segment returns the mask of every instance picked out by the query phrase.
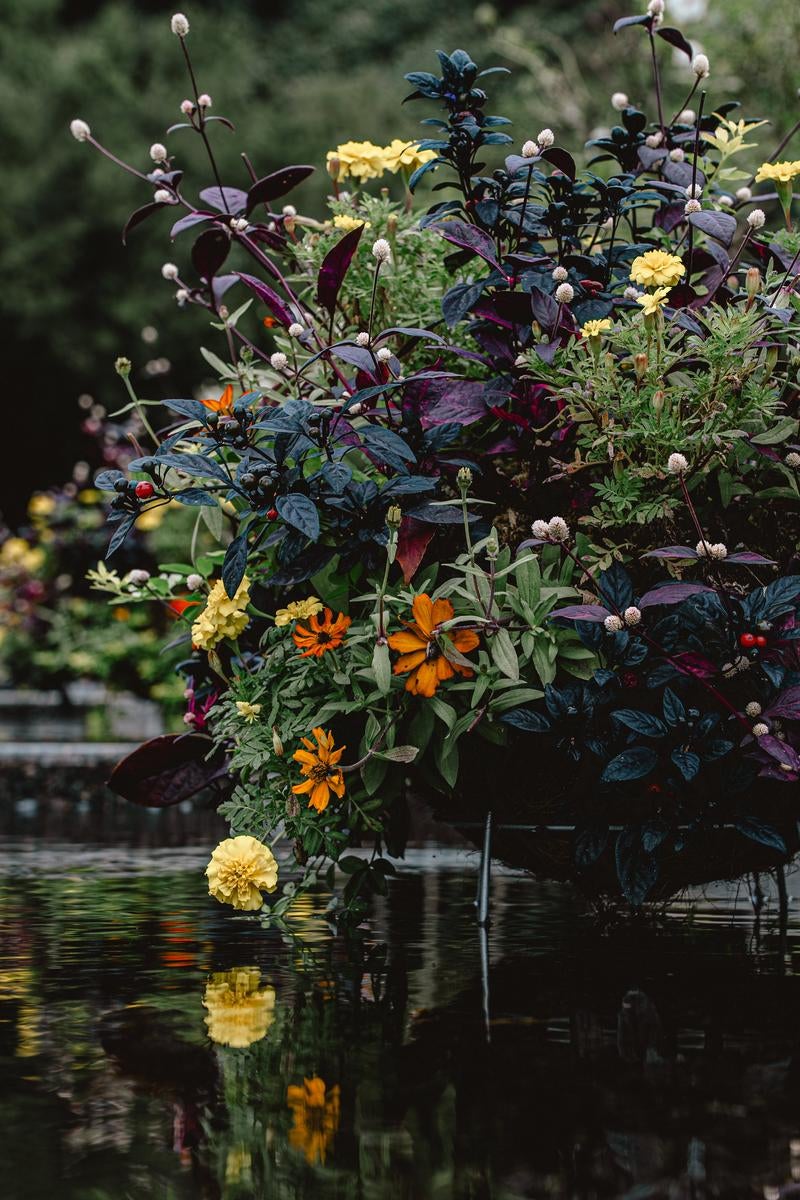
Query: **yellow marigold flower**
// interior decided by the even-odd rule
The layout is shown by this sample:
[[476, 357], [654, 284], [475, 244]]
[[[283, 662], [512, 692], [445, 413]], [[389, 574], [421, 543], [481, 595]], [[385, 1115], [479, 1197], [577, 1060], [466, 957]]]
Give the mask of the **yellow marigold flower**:
[[8, 537], [0, 548], [0, 569], [11, 569], [24, 571], [31, 574], [35, 573], [44, 563], [44, 551], [39, 547], [32, 547], [23, 537]]
[[366, 229], [371, 227], [371, 222], [351, 216], [347, 214], [338, 214], [333, 217], [332, 223], [335, 228], [347, 231], [351, 231], [362, 226]]
[[634, 259], [631, 267], [630, 278], [633, 282], [645, 286], [653, 287], [666, 286], [671, 287], [676, 285], [685, 273], [685, 267], [678, 256], [658, 250], [652, 250]]
[[254, 704], [244, 701], [236, 701], [235, 706], [240, 716], [249, 724], [255, 723], [262, 709], [262, 705], [258, 703]]
[[262, 907], [261, 891], [273, 892], [277, 885], [278, 865], [270, 849], [254, 837], [241, 835], [221, 841], [213, 852], [205, 873], [208, 879], [209, 894], [222, 903], [230, 904], [238, 910], [254, 911]]
[[755, 182], [771, 181], [786, 184], [791, 182], [796, 176], [800, 175], [800, 160], [787, 161], [774, 163], [766, 162], [759, 167], [755, 177]]
[[28, 514], [32, 519], [45, 518], [51, 514], [56, 507], [56, 500], [49, 494], [40, 492], [33, 495], [30, 499], [28, 505]]
[[384, 150], [370, 141], [357, 142], [350, 141], [339, 145], [336, 149], [327, 152], [326, 160], [329, 164], [334, 160], [338, 160], [339, 164], [337, 180], [339, 181], [349, 176], [361, 182], [374, 178], [378, 178], [384, 173], [385, 167]]
[[211, 589], [205, 608], [192, 625], [192, 641], [194, 646], [201, 649], [210, 650], [225, 638], [236, 639], [247, 626], [249, 619], [244, 610], [250, 601], [248, 577], [244, 576], [233, 598], [228, 597], [222, 580], [216, 581]]
[[292, 1148], [301, 1151], [310, 1165], [325, 1162], [326, 1154], [332, 1145], [339, 1126], [340, 1114], [340, 1089], [338, 1085], [328, 1088], [324, 1080], [316, 1076], [311, 1078], [304, 1078], [302, 1086], [290, 1085], [287, 1089], [287, 1104], [293, 1116], [293, 1127], [289, 1133], [289, 1143]]
[[585, 338], [599, 337], [605, 332], [611, 330], [613, 324], [612, 320], [608, 318], [602, 319], [595, 319], [587, 321], [581, 329], [581, 335]]
[[284, 608], [277, 610], [275, 617], [275, 624], [280, 627], [285, 626], [298, 619], [306, 620], [322, 611], [324, 604], [315, 596], [311, 595], [304, 600], [291, 602]]
[[213, 974], [206, 986], [202, 1004], [208, 1011], [205, 1021], [210, 1039], [217, 1044], [239, 1048], [247, 1047], [262, 1039], [267, 1033], [275, 1018], [276, 992], [270, 985], [261, 986], [260, 970], [254, 967], [243, 967]]
[[667, 304], [670, 288], [666, 287], [659, 287], [651, 294], [644, 294], [637, 297], [636, 303], [640, 305], [644, 312], [645, 316], [650, 317], [655, 315]]
[[429, 150], [419, 150], [415, 141], [405, 141], [401, 139], [395, 139], [383, 149], [385, 168], [395, 174], [401, 167], [413, 170], [436, 157], [435, 151]]

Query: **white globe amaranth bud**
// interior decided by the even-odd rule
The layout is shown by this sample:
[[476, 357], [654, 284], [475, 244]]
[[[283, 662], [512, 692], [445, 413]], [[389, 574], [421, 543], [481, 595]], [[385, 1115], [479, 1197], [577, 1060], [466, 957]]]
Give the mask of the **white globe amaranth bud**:
[[91, 129], [87, 122], [81, 119], [77, 118], [70, 121], [70, 131], [73, 137], [80, 142], [88, 140], [91, 136]]
[[542, 519], [538, 519], [533, 522], [531, 527], [534, 537], [545, 540], [549, 538], [548, 522]]
[[669, 159], [673, 162], [683, 162], [685, 158], [685, 151], [680, 147], [674, 147], [669, 152]]
[[564, 283], [568, 278], [568, 272], [566, 268], [560, 265], [557, 265], [552, 272], [552, 279], [557, 283]]
[[355, 340], [357, 345], [361, 347], [368, 347], [370, 340], [369, 333], [365, 331], [360, 331], [356, 336]]
[[147, 570], [141, 569], [132, 569], [128, 576], [128, 582], [138, 587], [144, 586], [149, 580], [151, 576]]
[[685, 474], [688, 470], [689, 465], [685, 456], [677, 451], [669, 455], [667, 462], [667, 469], [669, 473], [677, 475]]
[[528, 140], [522, 145], [521, 152], [522, 157], [527, 158], [533, 158], [537, 157], [540, 148], [538, 144], [532, 140]]
[[748, 226], [753, 230], [761, 229], [764, 225], [766, 221], [765, 213], [760, 209], [754, 209], [748, 214], [747, 221]]
[[746, 203], [752, 199], [752, 191], [750, 187], [747, 186], [743, 186], [738, 188], [735, 194], [737, 199], [741, 202]]
[[560, 516], [555, 516], [549, 520], [547, 526], [549, 538], [557, 542], [566, 542], [569, 538], [569, 527], [566, 521]]
[[392, 353], [390, 349], [386, 347], [381, 347], [377, 352], [376, 356], [379, 361], [384, 362], [388, 361], [392, 357]]
[[642, 614], [640, 609], [635, 606], [629, 606], [624, 611], [623, 615], [624, 621], [627, 626], [632, 627], [639, 625], [642, 619]]
[[649, 0], [647, 11], [648, 15], [652, 17], [663, 16], [665, 7], [664, 0]]
[[760, 703], [756, 701], [751, 701], [746, 705], [745, 710], [746, 714], [752, 718], [759, 716], [762, 712], [762, 707]]
[[795, 451], [791, 451], [786, 454], [784, 461], [785, 465], [793, 469], [797, 469], [800, 468], [800, 453]]
[[702, 205], [700, 201], [696, 199], [692, 199], [687, 201], [684, 207], [684, 214], [689, 215], [703, 211], [702, 210]]
[[202, 588], [204, 583], [204, 577], [198, 573], [192, 573], [187, 578], [187, 585], [190, 590], [196, 591]]
[[763, 722], [759, 722], [753, 726], [752, 733], [754, 737], [759, 738], [769, 734], [769, 726]]
[[699, 199], [702, 195], [703, 188], [698, 182], [687, 186], [685, 190], [685, 194], [688, 199]]
[[729, 207], [733, 205], [733, 200], [731, 196], [725, 193], [723, 193], [716, 197], [716, 200], [719, 205], [725, 207]]
[[624, 622], [618, 615], [609, 615], [603, 621], [604, 627], [608, 633], [616, 633], [622, 631], [624, 628]]
[[302, 337], [305, 331], [304, 327], [299, 322], [293, 322], [288, 328], [288, 335], [294, 338], [298, 338]]
[[693, 125], [696, 120], [696, 112], [692, 109], [688, 108], [681, 111], [678, 116], [678, 122], [682, 124]]
[[555, 141], [555, 136], [553, 132], [550, 128], [545, 128], [541, 130], [537, 136], [537, 142], [540, 148], [545, 149], [551, 147]]
[[175, 294], [175, 299], [181, 307], [189, 298], [189, 291], [185, 288], [179, 288]]
[[703, 79], [708, 77], [710, 73], [710, 65], [708, 57], [704, 54], [700, 53], [693, 58], [691, 66], [693, 72], [698, 79]]
[[183, 13], [177, 12], [171, 18], [170, 26], [172, 33], [179, 37], [183, 38], [187, 36], [190, 28], [188, 19]]
[[389, 242], [385, 239], [379, 238], [374, 243], [372, 247], [372, 254], [379, 264], [385, 263], [389, 261], [391, 257], [391, 247]]
[[169, 262], [167, 262], [162, 265], [161, 270], [162, 277], [166, 280], [173, 281], [178, 279], [179, 271], [177, 264]]
[[156, 191], [153, 197], [153, 202], [161, 204], [169, 204], [173, 203], [173, 196], [171, 192], [163, 188]]
[[616, 111], [622, 111], [629, 106], [629, 99], [626, 93], [619, 91], [613, 93], [610, 99], [611, 105]]
[[286, 217], [293, 217], [297, 216], [297, 211], [296, 207], [290, 204], [282, 206], [282, 214]]
[[180, 111], [185, 115], [190, 116], [194, 111], [195, 106], [193, 101], [187, 98], [180, 103]]
[[276, 351], [270, 357], [270, 364], [275, 370], [282, 371], [288, 366], [288, 357], [284, 352]]
[[650, 148], [656, 148], [660, 146], [663, 140], [663, 135], [661, 131], [656, 131], [645, 138], [646, 145]]
[[168, 157], [167, 149], [162, 143], [155, 143], [150, 146], [149, 154], [152, 160], [156, 163], [166, 162]]
[[233, 231], [239, 233], [244, 233], [249, 226], [249, 221], [244, 217], [235, 217], [230, 221], [230, 226]]
[[642, 294], [639, 289], [632, 285], [625, 288], [623, 295], [624, 299], [636, 301], [641, 294]]
[[555, 299], [561, 304], [570, 304], [574, 298], [574, 290], [571, 284], [565, 282], [560, 284], [555, 291]]
[[708, 544], [702, 540], [697, 543], [695, 547], [695, 551], [699, 557], [706, 557], [708, 552]]
[[721, 560], [726, 558], [728, 554], [727, 546], [722, 543], [709, 544], [708, 550], [709, 556], [714, 559]]
[[196, 722], [197, 718], [195, 714], [190, 712], [186, 712], [183, 717], [183, 723], [188, 726], [193, 726]]
[[212, 107], [212, 99], [210, 95], [206, 93], [203, 93], [198, 96], [198, 106], [204, 110]]

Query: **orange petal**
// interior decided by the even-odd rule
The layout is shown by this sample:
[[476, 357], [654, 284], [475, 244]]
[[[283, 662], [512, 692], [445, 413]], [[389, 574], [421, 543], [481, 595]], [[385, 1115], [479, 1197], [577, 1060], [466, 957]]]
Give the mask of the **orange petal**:
[[454, 610], [451, 602], [446, 599], [437, 599], [432, 606], [432, 619], [434, 627], [438, 626], [445, 621], [452, 619], [454, 615]]
[[315, 785], [313, 779], [308, 779], [301, 783], [292, 787], [292, 792], [296, 794], [303, 794], [311, 791]]
[[[430, 697], [434, 696], [438, 684], [437, 667], [436, 662], [423, 662], [410, 678], [406, 688], [415, 694]], [[413, 687], [408, 686], [413, 683]]]
[[425, 662], [425, 650], [420, 650], [415, 652], [403, 655], [398, 659], [393, 668], [393, 674], [402, 674], [413, 670]]
[[435, 662], [438, 680], [443, 681], [452, 677], [455, 674], [453, 666], [444, 656], [440, 656]]
[[318, 812], [322, 812], [327, 807], [330, 797], [330, 790], [327, 782], [321, 781], [316, 784], [311, 793], [309, 803], [309, 807], [315, 808]]
[[462, 653], [470, 651], [476, 648], [479, 644], [480, 640], [479, 636], [475, 631], [469, 630], [457, 630], [450, 634], [454, 646]]
[[407, 631], [400, 631], [389, 636], [388, 641], [389, 646], [394, 650], [405, 653], [417, 651], [425, 649], [427, 642], [416, 635], [415, 633]]
[[424, 593], [417, 596], [414, 601], [412, 606], [412, 610], [416, 623], [420, 630], [427, 638], [431, 636], [433, 629], [433, 606], [429, 596]]

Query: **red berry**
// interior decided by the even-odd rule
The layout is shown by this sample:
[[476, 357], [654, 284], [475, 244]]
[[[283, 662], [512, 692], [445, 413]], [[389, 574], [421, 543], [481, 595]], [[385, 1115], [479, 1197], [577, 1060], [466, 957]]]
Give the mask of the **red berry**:
[[758, 648], [761, 649], [765, 648], [767, 645], [767, 638], [762, 635], [757, 635], [755, 639], [755, 643]]
[[138, 499], [145, 500], [151, 498], [154, 494], [154, 488], [152, 483], [145, 481], [141, 481], [136, 484], [135, 489], [135, 494]]
[[274, 521], [278, 516], [278, 510], [273, 507], [268, 510], [267, 514], [268, 520]]
[[741, 635], [739, 639], [739, 643], [741, 647], [749, 649], [754, 647], [757, 641], [756, 636], [750, 632], [746, 632]]

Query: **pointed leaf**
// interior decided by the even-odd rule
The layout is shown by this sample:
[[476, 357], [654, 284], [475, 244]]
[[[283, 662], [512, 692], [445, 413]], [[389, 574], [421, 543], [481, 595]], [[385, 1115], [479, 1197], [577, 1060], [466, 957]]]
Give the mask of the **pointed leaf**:
[[338, 294], [365, 228], [363, 224], [344, 235], [325, 256], [319, 271], [317, 283], [317, 298], [319, 303], [331, 313], [335, 310]]
[[285, 195], [296, 187], [315, 171], [315, 167], [306, 165], [297, 165], [285, 167], [262, 178], [254, 183], [247, 194], [246, 211], [247, 215], [260, 203], [268, 204], [272, 201]]

